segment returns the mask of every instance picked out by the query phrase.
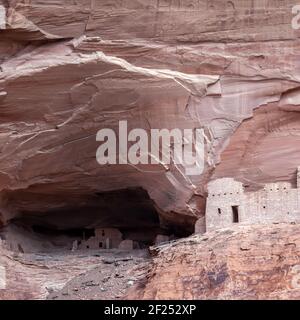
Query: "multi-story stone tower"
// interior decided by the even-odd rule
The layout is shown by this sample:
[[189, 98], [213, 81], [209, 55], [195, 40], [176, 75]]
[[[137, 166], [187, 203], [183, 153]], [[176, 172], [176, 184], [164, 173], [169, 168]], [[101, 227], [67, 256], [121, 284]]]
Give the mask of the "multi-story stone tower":
[[253, 192], [245, 192], [243, 184], [231, 178], [224, 178], [213, 181], [208, 184], [208, 194], [206, 210], [206, 231], [214, 230], [231, 226], [235, 224], [250, 224], [286, 222], [300, 222], [300, 166], [297, 171], [297, 188], [292, 188], [291, 184], [286, 182], [270, 183], [265, 185], [264, 188]]
[[206, 225], [207, 231], [220, 228], [229, 226], [235, 223], [241, 223], [244, 219], [244, 213], [245, 197], [243, 185], [241, 182], [238, 182], [231, 178], [222, 178], [209, 183], [208, 188], [208, 195], [206, 213]]

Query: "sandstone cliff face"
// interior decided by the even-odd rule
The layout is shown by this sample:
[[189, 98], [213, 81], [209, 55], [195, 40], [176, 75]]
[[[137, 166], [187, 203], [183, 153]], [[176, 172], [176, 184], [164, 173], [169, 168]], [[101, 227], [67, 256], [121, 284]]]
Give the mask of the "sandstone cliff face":
[[[291, 28], [292, 7], [298, 1], [222, 1], [187, 1], [125, 0], [121, 1], [65, 0], [1, 1], [0, 5], [5, 14], [1, 21], [0, 40], [0, 196], [0, 225], [23, 214], [33, 213], [58, 212], [86, 206], [97, 193], [128, 188], [142, 188], [149, 194], [163, 221], [176, 224], [192, 232], [195, 220], [204, 214], [206, 184], [209, 179], [225, 176], [231, 176], [256, 188], [269, 181], [290, 180], [299, 164], [299, 124], [298, 117], [299, 89], [299, 32]], [[200, 176], [187, 176], [183, 166], [98, 166], [95, 156], [97, 147], [96, 132], [103, 128], [117, 129], [118, 120], [128, 120], [131, 128], [181, 128], [203, 128], [206, 136], [205, 172]]]
[[145, 279], [128, 294], [127, 298], [132, 299], [272, 299], [300, 299], [300, 267], [299, 250], [300, 240], [299, 225], [280, 224], [280, 225], [241, 227], [221, 230], [201, 236], [197, 235], [168, 245], [153, 249], [154, 258]]

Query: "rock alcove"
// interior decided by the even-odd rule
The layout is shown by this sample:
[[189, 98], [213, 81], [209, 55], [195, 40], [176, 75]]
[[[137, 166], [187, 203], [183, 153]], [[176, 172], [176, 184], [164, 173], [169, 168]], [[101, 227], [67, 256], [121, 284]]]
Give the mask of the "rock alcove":
[[50, 209], [43, 212], [28, 211], [24, 210], [5, 225], [0, 230], [1, 237], [11, 250], [24, 253], [73, 250], [112, 249], [145, 249], [151, 245], [175, 239], [189, 234], [188, 230], [181, 229], [165, 224], [162, 220], [154, 202], [150, 198], [147, 192], [140, 188], [128, 189], [95, 194], [79, 206], [75, 207], [70, 204], [60, 208]]

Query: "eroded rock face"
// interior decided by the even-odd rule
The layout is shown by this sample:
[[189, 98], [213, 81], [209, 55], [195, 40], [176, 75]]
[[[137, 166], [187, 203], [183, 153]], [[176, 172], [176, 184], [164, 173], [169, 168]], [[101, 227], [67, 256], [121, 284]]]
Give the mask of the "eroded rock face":
[[[129, 188], [143, 188], [154, 202], [164, 224], [173, 223], [192, 231], [196, 220], [204, 214], [207, 181], [213, 178], [229, 176], [248, 181], [253, 187], [270, 181], [289, 180], [299, 164], [296, 146], [299, 133], [297, 122], [299, 97], [299, 32], [291, 28], [292, 7], [297, 1], [269, 1], [263, 4], [259, 1], [124, 1], [98, 1], [86, 0], [68, 1], [17, 0], [0, 2], [3, 11], [0, 34], [0, 106], [1, 110], [0, 129], [0, 166], [1, 224], [21, 215], [25, 212], [42, 213], [86, 206], [93, 194]], [[205, 172], [199, 176], [187, 176], [184, 167], [172, 165], [167, 168], [164, 164], [153, 166], [99, 166], [96, 161], [96, 132], [103, 128], [117, 129], [118, 120], [128, 120], [130, 128], [204, 129], [206, 137]], [[275, 151], [277, 164], [269, 165]], [[257, 156], [253, 159], [253, 148]]]
[[208, 233], [204, 236], [197, 235], [177, 242], [156, 248], [153, 252], [154, 256], [153, 261], [145, 278], [139, 285], [132, 289], [126, 298], [133, 299], [214, 299], [300, 299], [299, 272], [299, 261], [300, 229], [299, 225], [279, 224], [280, 225], [240, 227]]

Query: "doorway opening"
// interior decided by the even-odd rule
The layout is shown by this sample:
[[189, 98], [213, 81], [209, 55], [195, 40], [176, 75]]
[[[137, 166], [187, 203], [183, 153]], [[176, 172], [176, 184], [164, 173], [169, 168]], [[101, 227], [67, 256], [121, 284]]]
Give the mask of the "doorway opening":
[[239, 223], [239, 207], [237, 206], [232, 206], [233, 222], [234, 223]]

